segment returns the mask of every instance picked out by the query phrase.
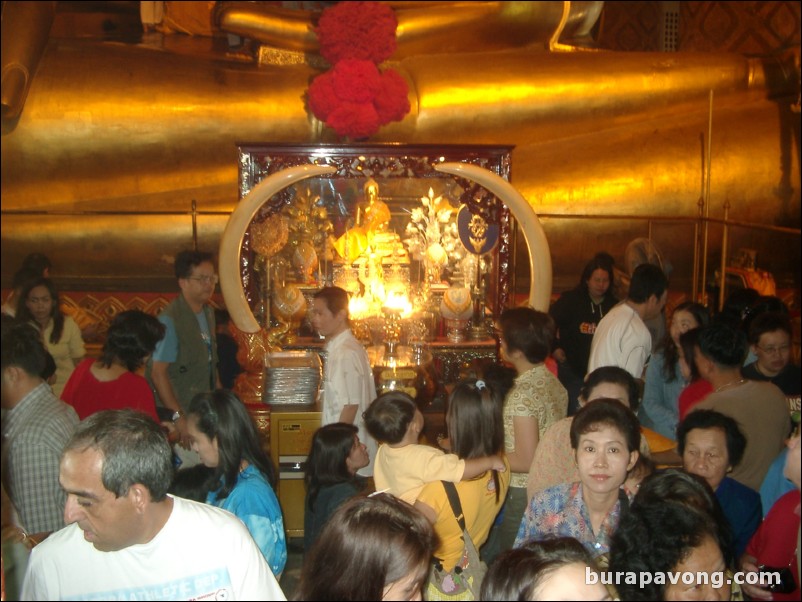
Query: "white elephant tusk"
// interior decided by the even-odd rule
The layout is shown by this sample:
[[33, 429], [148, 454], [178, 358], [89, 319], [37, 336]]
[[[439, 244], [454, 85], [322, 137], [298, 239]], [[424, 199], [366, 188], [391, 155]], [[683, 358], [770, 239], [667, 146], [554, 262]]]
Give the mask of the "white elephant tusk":
[[254, 316], [246, 299], [239, 270], [239, 255], [245, 233], [258, 209], [276, 193], [298, 181], [311, 177], [334, 173], [337, 169], [329, 166], [303, 165], [285, 169], [267, 177], [254, 187], [240, 202], [229, 218], [221, 239], [219, 257], [221, 291], [231, 318], [237, 328], [246, 333], [257, 333], [262, 329]]
[[438, 171], [459, 176], [476, 182], [491, 192], [507, 206], [520, 225], [529, 254], [530, 274], [530, 283], [529, 304], [535, 309], [545, 312], [549, 310], [552, 285], [552, 267], [548, 242], [538, 216], [523, 196], [507, 181], [486, 169], [468, 163], [444, 163], [434, 167]]

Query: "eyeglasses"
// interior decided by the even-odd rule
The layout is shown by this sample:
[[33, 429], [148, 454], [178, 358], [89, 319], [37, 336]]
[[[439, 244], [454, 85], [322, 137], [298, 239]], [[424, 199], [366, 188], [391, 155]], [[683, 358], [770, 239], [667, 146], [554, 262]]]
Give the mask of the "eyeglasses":
[[216, 275], [209, 276], [207, 275], [202, 276], [191, 276], [186, 278], [189, 280], [194, 280], [202, 283], [203, 284], [210, 284], [208, 283], [217, 284], [220, 278]]
[[769, 355], [775, 355], [778, 353], [783, 354], [788, 352], [790, 348], [790, 345], [784, 345], [776, 347], [765, 347], [758, 345], [755, 346], [763, 352]]

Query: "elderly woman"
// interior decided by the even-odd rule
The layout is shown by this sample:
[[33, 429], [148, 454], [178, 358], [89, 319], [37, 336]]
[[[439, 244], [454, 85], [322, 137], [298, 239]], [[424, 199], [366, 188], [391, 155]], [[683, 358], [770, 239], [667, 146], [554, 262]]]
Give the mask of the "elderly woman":
[[629, 502], [626, 494], [621, 488], [639, 457], [640, 427], [637, 418], [631, 410], [616, 399], [602, 398], [588, 403], [576, 414], [571, 425], [570, 436], [579, 475], [579, 482], [560, 484], [536, 493], [528, 503], [514, 547], [519, 547], [529, 541], [543, 539], [549, 536], [569, 536], [578, 539], [594, 557], [606, 553], [609, 548], [610, 538]]
[[714, 492], [733, 532], [736, 557], [740, 556], [760, 523], [762, 515], [761, 499], [758, 493], [726, 475], [742, 460], [746, 445], [746, 439], [734, 419], [713, 410], [698, 410], [689, 414], [677, 429], [678, 451], [682, 457], [684, 470], [704, 478]]

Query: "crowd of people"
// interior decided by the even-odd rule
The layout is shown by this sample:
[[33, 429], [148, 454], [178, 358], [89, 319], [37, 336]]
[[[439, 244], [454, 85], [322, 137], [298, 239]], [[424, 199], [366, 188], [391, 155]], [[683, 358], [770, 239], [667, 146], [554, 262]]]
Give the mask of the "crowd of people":
[[[435, 445], [421, 438], [425, 417], [415, 399], [401, 390], [378, 395], [366, 351], [350, 330], [347, 291], [328, 286], [314, 295], [309, 322], [324, 339], [326, 356], [320, 397], [322, 424], [313, 435], [305, 467], [303, 561], [297, 586], [286, 592], [279, 585], [288, 559], [288, 544], [276, 488], [276, 469], [245, 405], [231, 389], [233, 375], [223, 379], [215, 312], [210, 302], [217, 282], [212, 254], [185, 250], [174, 258], [178, 295], [158, 317], [135, 310], [121, 312], [111, 321], [99, 358], [87, 358], [79, 325], [61, 308], [47, 258], [35, 253], [19, 270], [2, 311], [3, 484], [3, 575], [8, 599], [87, 599], [502, 600], [794, 600], [800, 597], [800, 438], [798, 420], [801, 369], [791, 361], [792, 328], [788, 308], [775, 298], [735, 294], [716, 315], [693, 301], [667, 308], [669, 279], [657, 265], [636, 266], [620, 302], [614, 293], [612, 256], [600, 252], [584, 267], [578, 287], [563, 294], [546, 313], [527, 307], [505, 308], [495, 319], [500, 361], [449, 387], [445, 418], [447, 435]], [[656, 342], [646, 323], [664, 320], [663, 337]]]

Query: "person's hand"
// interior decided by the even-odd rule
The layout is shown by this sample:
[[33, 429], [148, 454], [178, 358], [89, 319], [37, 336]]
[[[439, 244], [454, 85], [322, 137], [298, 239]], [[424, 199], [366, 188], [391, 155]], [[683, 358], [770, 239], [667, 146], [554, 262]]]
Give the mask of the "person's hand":
[[438, 446], [442, 449], [447, 452], [451, 452], [450, 439], [441, 433], [439, 433], [436, 438]]
[[3, 525], [0, 534], [3, 542], [16, 543], [21, 543], [31, 550], [37, 542], [23, 529], [13, 524]]
[[[773, 600], [773, 593], [763, 586], [748, 584], [744, 574], [744, 581], [741, 586], [744, 593], [748, 595], [750, 599], [757, 600]], [[741, 570], [745, 573], [758, 573], [760, 568], [750, 559], [744, 558], [741, 564]]]
[[499, 472], [506, 472], [506, 466], [501, 456], [495, 455], [491, 456], [492, 464], [492, 470], [495, 470]]
[[176, 442], [183, 448], [187, 450], [191, 450], [191, 442], [188, 431], [188, 427], [186, 417], [181, 416], [174, 423], [176, 430]]

